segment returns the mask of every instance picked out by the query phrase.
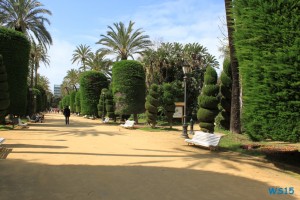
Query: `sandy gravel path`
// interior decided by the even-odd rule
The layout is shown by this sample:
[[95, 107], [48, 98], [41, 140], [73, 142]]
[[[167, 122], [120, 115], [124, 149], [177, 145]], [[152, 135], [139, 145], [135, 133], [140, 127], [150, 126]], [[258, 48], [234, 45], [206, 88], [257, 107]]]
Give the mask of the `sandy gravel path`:
[[[180, 136], [180, 132], [147, 132], [139, 130], [127, 130], [114, 125], [101, 124], [99, 120], [91, 120], [80, 117], [71, 116], [70, 125], [66, 126], [62, 115], [54, 114], [47, 114], [45, 123], [32, 123], [28, 129], [9, 131], [0, 131], [0, 137], [6, 138], [4, 147], [12, 150], [5, 159], [0, 159], [0, 200], [178, 200], [194, 199], [205, 200], [253, 200], [284, 199], [293, 200], [300, 199], [300, 179], [290, 176], [277, 168], [271, 163], [266, 162], [259, 158], [239, 155], [235, 153], [221, 152], [211, 152], [204, 149], [187, 146]], [[293, 187], [295, 193], [291, 195], [270, 195], [268, 191], [270, 187]]]

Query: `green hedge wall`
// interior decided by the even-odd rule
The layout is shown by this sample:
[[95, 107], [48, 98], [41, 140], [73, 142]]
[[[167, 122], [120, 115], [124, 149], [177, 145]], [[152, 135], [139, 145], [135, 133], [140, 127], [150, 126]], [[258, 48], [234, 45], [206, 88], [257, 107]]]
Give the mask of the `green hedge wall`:
[[76, 91], [72, 91], [70, 94], [70, 110], [72, 113], [76, 112], [76, 106], [75, 101], [76, 95]]
[[84, 115], [92, 115], [97, 116], [98, 112], [97, 105], [98, 104], [101, 91], [103, 88], [107, 88], [109, 83], [105, 75], [102, 73], [94, 71], [85, 71], [87, 72], [82, 73], [80, 78], [80, 82], [81, 100], [80, 98], [81, 106], [81, 113]]
[[198, 101], [199, 109], [197, 113], [197, 117], [200, 122], [199, 124], [202, 131], [212, 133], [214, 132], [214, 126], [215, 118], [217, 115], [219, 111], [218, 110], [218, 102], [219, 102], [218, 98], [219, 88], [217, 84], [217, 74], [214, 68], [213, 68], [209, 66], [206, 70], [204, 77], [204, 86], [202, 89], [201, 95], [199, 96]]
[[6, 116], [8, 107], [9, 107], [10, 101], [8, 87], [7, 75], [5, 67], [3, 63], [3, 59], [1, 54], [0, 56], [0, 123], [4, 122], [5, 116]]
[[112, 78], [113, 92], [115, 103], [115, 114], [137, 114], [145, 112], [145, 93], [146, 89], [145, 82], [145, 73], [142, 64], [136, 61], [130, 60], [122, 60], [124, 61], [117, 62], [113, 65], [112, 74]]
[[296, 142], [300, 140], [300, 131], [299, 127], [300, 115], [300, 97], [299, 93], [300, 83], [300, 39], [299, 35], [300, 31], [300, 17], [299, 13], [300, 7], [300, 0], [278, 1], [269, 1], [253, 0], [249, 1], [239, 0], [234, 0], [234, 16], [236, 24], [236, 31], [234, 36], [236, 43], [237, 56], [240, 67], [240, 71], [242, 83], [243, 101], [242, 119], [244, 131], [253, 139], [258, 140], [269, 139]]
[[153, 129], [156, 125], [157, 113], [158, 113], [159, 99], [160, 94], [159, 93], [159, 89], [158, 85], [154, 84], [152, 84], [150, 88], [149, 93], [146, 98], [145, 108], [146, 110], [146, 119], [148, 123], [149, 124], [150, 124]]
[[29, 59], [30, 48], [30, 44], [25, 35], [19, 32], [9, 29], [4, 28], [0, 28], [0, 53], [3, 57], [4, 66], [5, 65], [8, 78], [8, 82], [10, 99], [10, 105], [8, 111], [9, 113], [19, 115], [26, 115], [27, 97], [27, 82]]
[[75, 98], [75, 105], [76, 111], [75, 109], [76, 113], [80, 113], [81, 111], [81, 105], [80, 101], [81, 97], [81, 93], [79, 89], [76, 93]]

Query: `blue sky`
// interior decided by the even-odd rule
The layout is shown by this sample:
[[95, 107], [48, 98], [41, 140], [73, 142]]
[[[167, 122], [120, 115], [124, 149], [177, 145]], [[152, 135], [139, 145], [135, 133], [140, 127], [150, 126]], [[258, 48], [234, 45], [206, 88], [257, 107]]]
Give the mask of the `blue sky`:
[[222, 27], [225, 16], [224, 0], [125, 0], [101, 0], [87, 0], [83, 1], [73, 0], [39, 0], [44, 6], [52, 12], [52, 16], [47, 16], [51, 23], [48, 29], [52, 36], [53, 40], [53, 44], [50, 48], [49, 52], [50, 60], [50, 66], [46, 67], [42, 65], [39, 72], [49, 78], [50, 82], [50, 86], [53, 91], [53, 84], [61, 84], [67, 71], [73, 68], [78, 70], [79, 66], [76, 63], [72, 64], [71, 60], [73, 52], [79, 44], [85, 44], [90, 46], [94, 51], [102, 47], [95, 43], [100, 40], [100, 35], [106, 33], [108, 25], [112, 25], [116, 22], [124, 22], [126, 25], [131, 20], [135, 22], [134, 28], [142, 28], [152, 41], [169, 42], [192, 43], [197, 42], [208, 48], [209, 53], [213, 55], [221, 62], [220, 53], [217, 48], [221, 46], [220, 39], [223, 37], [219, 27]]

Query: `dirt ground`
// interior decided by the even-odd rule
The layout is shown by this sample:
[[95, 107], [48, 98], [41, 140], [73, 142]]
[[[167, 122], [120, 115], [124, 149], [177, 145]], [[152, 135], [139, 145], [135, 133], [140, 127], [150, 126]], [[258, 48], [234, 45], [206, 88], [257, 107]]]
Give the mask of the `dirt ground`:
[[[101, 124], [100, 120], [92, 120], [74, 116], [70, 116], [70, 125], [65, 125], [63, 115], [57, 114], [46, 114], [44, 123], [30, 123], [28, 129], [8, 131], [0, 131], [0, 136], [7, 139], [2, 145], [8, 152], [6, 159], [0, 159], [0, 200], [178, 200], [194, 199], [209, 200], [255, 200], [284, 199], [293, 200], [300, 199], [300, 179], [284, 172], [260, 158], [252, 157], [230, 152], [215, 152], [187, 145], [178, 131], [158, 132], [147, 132], [139, 130], [128, 130], [115, 125]], [[285, 194], [269, 195], [269, 187], [294, 188], [294, 195]]]

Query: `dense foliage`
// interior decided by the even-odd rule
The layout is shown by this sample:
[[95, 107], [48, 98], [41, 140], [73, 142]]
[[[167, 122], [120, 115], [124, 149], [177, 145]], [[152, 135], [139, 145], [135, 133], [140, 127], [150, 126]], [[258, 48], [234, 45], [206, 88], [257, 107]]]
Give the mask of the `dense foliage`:
[[80, 98], [81, 106], [81, 113], [85, 115], [92, 115], [97, 116], [98, 112], [97, 107], [97, 105], [99, 101], [100, 94], [102, 89], [108, 87], [108, 81], [105, 75], [102, 73], [94, 71], [87, 71], [83, 73], [82, 72], [80, 79], [80, 84], [81, 100]]
[[98, 112], [98, 116], [100, 117], [104, 117], [106, 114], [106, 105], [105, 103], [107, 92], [108, 91], [107, 88], [103, 88], [101, 91], [100, 97], [99, 98], [99, 102], [97, 106]]
[[299, 93], [300, 81], [300, 36], [300, 16], [299, 12], [300, 8], [300, 0], [295, 0], [283, 1], [285, 0], [271, 1], [251, 0], [247, 1], [243, 0], [234, 0], [234, 16], [236, 25], [235, 40], [236, 38], [237, 55], [240, 66], [243, 94], [243, 111], [242, 116], [244, 129], [249, 136], [255, 140], [269, 139], [298, 142], [300, 138], [300, 97]]
[[223, 63], [223, 70], [220, 77], [220, 93], [221, 97], [220, 102], [220, 111], [219, 116], [220, 118], [218, 126], [219, 126], [223, 129], [228, 130], [230, 129], [230, 122], [231, 102], [231, 94], [232, 96], [231, 89], [232, 83], [231, 72], [231, 68], [230, 59], [226, 58]]
[[145, 75], [142, 64], [138, 62], [131, 60], [122, 60], [124, 61], [117, 62], [113, 65], [113, 69], [112, 80], [114, 99], [116, 104], [115, 111], [116, 114], [136, 114], [143, 113], [145, 109], [144, 104], [145, 106]]
[[150, 88], [149, 93], [146, 98], [145, 108], [146, 110], [146, 119], [148, 124], [153, 128], [156, 126], [157, 114], [158, 113], [159, 99], [160, 94], [159, 93], [159, 89], [158, 85], [154, 84], [152, 84]]
[[175, 95], [174, 90], [171, 84], [169, 83], [164, 83], [162, 88], [163, 90], [162, 100], [162, 104], [164, 112], [165, 115], [169, 123], [170, 127], [171, 129], [172, 127], [173, 115], [175, 112], [175, 99], [176, 93]]
[[114, 109], [115, 110], [113, 97], [111, 89], [108, 89], [105, 96], [106, 96], [105, 103], [107, 114], [109, 118], [113, 118], [115, 117], [114, 113]]
[[217, 84], [217, 74], [214, 68], [208, 66], [205, 73], [204, 78], [204, 86], [202, 89], [201, 95], [198, 97], [199, 109], [197, 115], [197, 117], [200, 122], [199, 124], [202, 131], [212, 133], [214, 132], [214, 125], [215, 117], [217, 116], [218, 112], [218, 105], [219, 101], [217, 95], [218, 97], [219, 88]]
[[75, 99], [75, 109], [76, 113], [80, 113], [81, 111], [81, 102], [80, 104], [81, 95], [80, 90], [76, 92]]
[[36, 96], [36, 112], [42, 112], [46, 110], [47, 106], [47, 97], [45, 89], [42, 86], [38, 85], [34, 88], [39, 91], [35, 94]]
[[0, 53], [3, 57], [3, 61], [5, 65], [7, 74], [8, 80], [10, 99], [10, 106], [8, 112], [12, 114], [21, 115], [25, 115], [26, 111], [27, 101], [27, 81], [29, 60], [30, 44], [26, 37], [22, 33], [8, 29], [0, 28]]
[[5, 67], [3, 63], [2, 55], [0, 55], [0, 123], [2, 123], [3, 122], [9, 106], [10, 102], [9, 93], [8, 88], [7, 75]]
[[72, 91], [70, 94], [70, 109], [71, 113], [77, 112], [76, 111], [76, 106], [75, 101], [76, 95], [76, 91]]

